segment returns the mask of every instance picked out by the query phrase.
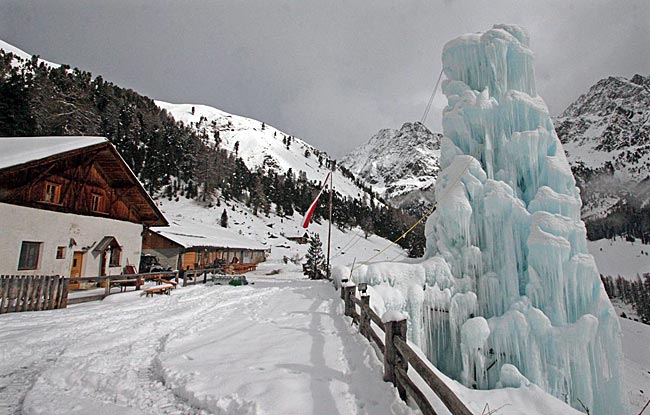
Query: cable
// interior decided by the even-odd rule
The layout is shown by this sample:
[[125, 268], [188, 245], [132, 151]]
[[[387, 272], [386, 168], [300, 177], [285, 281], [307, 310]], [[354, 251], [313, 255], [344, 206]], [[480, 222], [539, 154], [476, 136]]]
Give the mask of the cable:
[[429, 112], [437, 90], [443, 74], [444, 70], [441, 70], [441, 71], [435, 85], [429, 100], [422, 117], [421, 122], [423, 125]]
[[438, 198], [431, 208], [423, 214], [421, 218], [417, 221], [406, 231], [399, 237], [393, 241], [383, 249], [376, 254], [371, 257], [351, 270], [353, 271], [359, 268], [364, 265], [366, 265], [372, 260], [383, 253], [388, 249], [394, 245], [403, 238], [414, 229], [419, 224], [431, 214], [437, 207], [441, 200], [445, 198], [452, 188], [456, 186], [460, 181], [465, 173], [469, 168], [469, 167], [474, 159], [475, 161], [482, 148], [484, 146], [481, 144], [474, 155], [468, 162], [464, 169], [453, 183], [453, 184], [447, 187], [444, 192], [439, 199]]

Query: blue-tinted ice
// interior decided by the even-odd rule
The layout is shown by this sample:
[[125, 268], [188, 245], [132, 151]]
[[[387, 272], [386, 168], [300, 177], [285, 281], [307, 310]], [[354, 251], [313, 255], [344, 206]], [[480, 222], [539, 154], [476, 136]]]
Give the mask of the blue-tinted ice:
[[487, 32], [464, 35], [445, 44], [442, 61], [447, 80], [442, 85], [449, 102], [443, 114], [442, 170], [435, 188], [439, 206], [426, 223], [427, 250], [424, 259], [413, 263], [383, 263], [360, 267], [353, 275], [353, 280], [369, 282], [373, 306], [381, 310], [399, 310], [408, 313], [410, 339], [421, 346], [436, 366], [469, 387], [484, 389], [525, 384], [522, 376], [574, 407], [582, 410], [579, 399], [597, 415], [623, 414], [621, 331], [617, 316], [602, 286], [593, 257], [587, 253], [585, 227], [580, 218], [581, 202], [579, 192], [543, 100], [537, 96], [528, 34], [517, 26], [497, 25]]

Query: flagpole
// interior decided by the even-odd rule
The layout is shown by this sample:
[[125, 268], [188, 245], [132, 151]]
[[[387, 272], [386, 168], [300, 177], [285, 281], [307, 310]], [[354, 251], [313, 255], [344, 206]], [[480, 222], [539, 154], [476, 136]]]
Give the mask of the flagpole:
[[331, 169], [330, 178], [330, 184], [329, 207], [329, 225], [328, 236], [327, 259], [327, 278], [331, 279], [330, 255], [331, 249], [331, 239], [332, 217], [332, 211], [333, 189], [333, 173], [336, 167], [336, 160], [331, 160], [330, 165]]

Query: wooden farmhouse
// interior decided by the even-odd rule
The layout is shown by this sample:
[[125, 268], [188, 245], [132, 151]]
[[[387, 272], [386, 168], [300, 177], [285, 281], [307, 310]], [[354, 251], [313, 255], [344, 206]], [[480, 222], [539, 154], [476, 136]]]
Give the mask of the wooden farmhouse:
[[270, 249], [261, 244], [221, 227], [213, 227], [206, 225], [180, 225], [172, 224], [168, 227], [147, 229], [143, 235], [143, 254], [155, 255], [164, 267], [186, 270], [191, 269], [202, 269], [214, 267], [218, 262], [229, 265], [234, 263], [240, 265], [256, 264], [265, 261]]
[[143, 230], [150, 226], [167, 226], [167, 221], [126, 163], [107, 139], [99, 137], [22, 137], [18, 138], [0, 138], [0, 220], [2, 231], [0, 235], [0, 274], [23, 275], [60, 275], [74, 277], [121, 274], [127, 265], [133, 265], [137, 269], [140, 260]]

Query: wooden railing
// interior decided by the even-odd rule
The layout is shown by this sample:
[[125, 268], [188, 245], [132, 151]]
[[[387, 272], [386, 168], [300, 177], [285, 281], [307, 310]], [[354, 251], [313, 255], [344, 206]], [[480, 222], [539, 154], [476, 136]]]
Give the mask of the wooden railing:
[[[407, 319], [384, 322], [370, 307], [370, 298], [368, 294], [362, 293], [360, 298], [356, 296], [356, 285], [349, 283], [344, 279], [340, 297], [344, 300], [345, 310], [345, 315], [351, 317], [359, 326], [359, 331], [370, 341], [375, 343], [384, 356], [384, 380], [392, 383], [396, 387], [401, 398], [405, 400], [407, 396], [411, 397], [424, 415], [432, 415], [436, 414], [431, 404], [424, 394], [408, 375], [409, 364], [438, 397], [451, 413], [455, 415], [472, 415], [472, 413], [458, 397], [415, 351], [410, 347], [407, 341]], [[373, 322], [384, 334], [384, 340], [376, 331], [372, 324]], [[360, 311], [357, 313], [357, 305]]]
[[99, 283], [99, 285], [104, 287], [104, 293], [78, 297], [68, 298], [67, 304], [77, 304], [92, 301], [98, 301], [103, 299], [111, 294], [111, 288], [122, 285], [127, 285], [130, 281], [134, 282], [129, 286], [134, 286], [136, 290], [139, 290], [146, 280], [152, 280], [163, 279], [179, 281], [178, 271], [167, 271], [163, 272], [157, 272], [134, 274], [127, 274], [104, 276], [82, 277], [65, 279], [74, 282], [90, 281]]
[[[134, 287], [136, 291], [148, 280], [173, 280], [177, 285], [181, 277], [184, 286], [197, 284], [199, 282], [206, 283], [209, 275], [223, 275], [224, 271], [221, 267], [208, 269], [188, 270], [181, 273], [177, 271], [168, 271], [134, 274], [128, 274], [71, 278], [59, 276], [32, 276], [0, 275], [0, 314], [4, 313], [24, 311], [35, 311], [61, 308], [65, 308], [69, 305], [101, 300], [112, 294], [111, 289], [117, 286], [124, 287]], [[95, 282], [104, 287], [104, 292], [89, 294], [91, 295], [69, 297], [70, 283]], [[237, 271], [241, 273], [255, 269], [256, 264], [239, 264]]]
[[15, 275], [0, 275], [0, 314], [13, 312], [32, 311], [38, 311], [62, 308], [66, 308], [67, 304], [68, 290], [68, 279], [59, 276], [25, 275], [21, 276]]
[[223, 268], [209, 268], [207, 269], [187, 270], [182, 272], [183, 286], [194, 285], [198, 282], [206, 283], [208, 278], [208, 274], [216, 275], [220, 275], [224, 274]]

